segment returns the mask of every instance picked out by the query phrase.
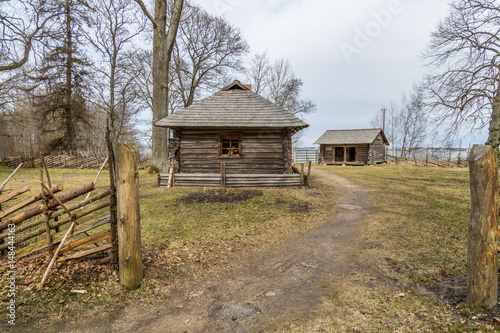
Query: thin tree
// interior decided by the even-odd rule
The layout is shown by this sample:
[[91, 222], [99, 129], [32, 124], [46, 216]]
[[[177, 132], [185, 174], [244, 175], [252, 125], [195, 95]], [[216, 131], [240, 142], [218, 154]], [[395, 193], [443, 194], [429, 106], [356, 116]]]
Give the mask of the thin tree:
[[108, 114], [111, 137], [113, 144], [120, 140], [126, 129], [130, 129], [130, 119], [138, 110], [133, 110], [129, 106], [134, 104], [131, 92], [135, 92], [135, 77], [140, 74], [132, 70], [130, 66], [133, 53], [129, 52], [130, 46], [134, 40], [144, 29], [144, 21], [138, 21], [136, 15], [136, 7], [127, 0], [94, 0], [90, 3], [95, 12], [91, 19], [93, 29], [87, 36], [88, 41], [92, 44], [102, 57], [103, 61], [96, 68], [108, 82], [108, 89], [103, 89], [99, 79], [97, 85], [98, 92]]
[[497, 0], [455, 0], [450, 5], [450, 13], [446, 18], [431, 35], [431, 43], [425, 55], [429, 63], [437, 74], [429, 75], [428, 82], [431, 105], [438, 114], [443, 122], [447, 121], [451, 122], [453, 131], [457, 131], [464, 126], [468, 126], [472, 129], [482, 128], [489, 125], [489, 137], [486, 143], [498, 150], [500, 142], [500, 8]]
[[200, 88], [207, 90], [221, 86], [225, 83], [227, 74], [231, 71], [242, 71], [241, 57], [248, 52], [249, 47], [242, 35], [240, 30], [231, 25], [227, 20], [222, 17], [213, 16], [200, 7], [191, 6], [185, 11], [181, 22], [178, 36], [175, 43], [174, 56], [174, 66], [181, 96], [185, 107], [192, 105]]
[[[153, 43], [153, 124], [162, 119], [168, 115], [168, 88], [169, 66], [171, 55], [174, 45], [184, 2], [183, 0], [174, 0], [173, 5], [169, 8], [167, 0], [155, 0], [155, 5], [154, 16], [150, 14], [146, 6], [142, 0], [134, 0], [141, 8], [143, 12], [153, 25], [154, 36]], [[153, 125], [152, 132], [152, 166], [151, 171], [160, 172], [168, 171], [169, 166], [168, 155], [168, 131], [162, 127], [157, 127]], [[171, 13], [169, 22], [167, 22], [167, 13], [169, 10]]]
[[258, 94], [262, 94], [267, 88], [269, 83], [268, 78], [271, 68], [270, 61], [268, 56], [266, 52], [255, 54], [250, 63], [250, 65], [246, 72], [246, 79], [250, 82], [252, 86], [252, 90]]

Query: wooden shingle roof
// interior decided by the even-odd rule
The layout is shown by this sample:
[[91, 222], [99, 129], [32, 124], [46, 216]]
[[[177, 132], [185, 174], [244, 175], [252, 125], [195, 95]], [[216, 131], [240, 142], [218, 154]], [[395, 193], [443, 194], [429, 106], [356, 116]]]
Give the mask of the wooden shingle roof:
[[313, 144], [328, 144], [337, 145], [360, 144], [369, 144], [373, 143], [380, 133], [382, 136], [385, 144], [388, 145], [388, 141], [382, 129], [360, 129], [358, 130], [328, 130]]
[[238, 81], [234, 81], [233, 83], [213, 95], [202, 100], [190, 106], [178, 111], [155, 123], [156, 126], [174, 128], [288, 128], [292, 128], [296, 131], [309, 126], [309, 125], [285, 110], [249, 89]]

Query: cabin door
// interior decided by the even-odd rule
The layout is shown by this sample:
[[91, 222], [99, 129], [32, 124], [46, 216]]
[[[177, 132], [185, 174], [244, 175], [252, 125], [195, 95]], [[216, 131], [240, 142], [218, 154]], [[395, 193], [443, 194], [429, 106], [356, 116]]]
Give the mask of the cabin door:
[[344, 161], [344, 147], [335, 147], [335, 162], [338, 162], [343, 163]]

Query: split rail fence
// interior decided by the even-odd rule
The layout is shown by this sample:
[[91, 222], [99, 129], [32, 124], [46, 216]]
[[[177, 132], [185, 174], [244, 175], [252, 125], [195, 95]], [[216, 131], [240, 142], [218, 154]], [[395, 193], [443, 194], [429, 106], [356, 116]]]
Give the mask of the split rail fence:
[[[69, 154], [53, 155], [44, 156], [44, 161], [48, 168], [84, 169], [99, 169], [100, 167], [107, 157], [107, 153], [103, 152], [97, 152], [80, 150], [75, 152], [70, 152]], [[6, 166], [14, 168], [23, 162], [23, 168], [39, 168], [42, 164], [41, 157], [6, 157], [4, 160]], [[143, 149], [143, 153], [139, 152], [141, 157], [138, 165], [139, 169], [146, 169], [151, 167], [151, 157], [147, 149]], [[103, 169], [108, 170], [108, 165], [107, 163]]]
[[[106, 253], [100, 256], [99, 264], [109, 262], [116, 257], [117, 251], [116, 220], [114, 222], [110, 211], [115, 195], [109, 188], [99, 193], [92, 193], [95, 189], [95, 184], [104, 165], [104, 162], [94, 181], [71, 191], [64, 192], [64, 187], [61, 183], [53, 187], [50, 183], [50, 178], [47, 172], [48, 186], [40, 180], [40, 192], [32, 196], [22, 195], [32, 190], [32, 186], [28, 184], [3, 192], [3, 187], [8, 181], [10, 177], [0, 185], [0, 254], [12, 261], [22, 259], [30, 260], [45, 256], [52, 258], [40, 285], [43, 284], [52, 266], [56, 262], [81, 258], [101, 252]], [[19, 169], [19, 165], [11, 176]], [[78, 199], [85, 195], [84, 200]]]

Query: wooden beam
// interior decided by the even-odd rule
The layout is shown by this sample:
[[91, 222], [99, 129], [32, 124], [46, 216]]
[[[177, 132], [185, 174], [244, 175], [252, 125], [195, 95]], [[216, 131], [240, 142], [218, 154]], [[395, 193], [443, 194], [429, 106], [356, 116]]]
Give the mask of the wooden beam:
[[[18, 215], [12, 217], [0, 223], [0, 231], [6, 229], [9, 224], [19, 224], [26, 220], [39, 214], [43, 212], [44, 205], [38, 205]], [[70, 192], [64, 194], [59, 197], [59, 200], [64, 203], [88, 192], [94, 190], [94, 185], [95, 184], [91, 183]], [[48, 209], [54, 208], [59, 205], [56, 201], [50, 200], [47, 205]]]
[[32, 185], [28, 184], [15, 189], [1, 195], [0, 196], [0, 204], [10, 200], [14, 198], [19, 195], [31, 190], [31, 186]]
[[61, 254], [79, 249], [86, 246], [91, 245], [100, 241], [108, 240], [111, 236], [110, 231], [109, 229], [102, 231], [88, 237], [79, 240], [69, 244], [65, 246], [60, 250], [59, 254]]
[[[35, 202], [42, 199], [43, 197], [43, 193], [42, 193], [37, 194], [37, 195], [27, 199], [14, 205], [3, 210], [0, 210], [0, 218], [2, 218], [14, 212]], [[61, 185], [57, 185], [57, 186], [52, 188], [51, 190], [53, 193], [57, 193], [63, 190], [65, 188]]]
[[78, 259], [93, 254], [103, 251], [105, 251], [111, 248], [111, 244], [107, 244], [102, 246], [83, 251], [80, 251], [70, 255], [64, 256], [58, 258], [57, 261], [58, 262], [66, 260]]
[[[95, 219], [79, 225], [74, 228], [73, 232], [71, 237], [81, 234], [105, 224], [109, 222], [109, 214], [108, 214]], [[16, 258], [21, 258], [43, 249], [46, 247], [46, 240], [42, 240], [22, 248], [16, 252]], [[53, 235], [53, 242], [55, 243], [60, 242], [63, 238], [67, 230]]]
[[8, 177], [0, 186], [0, 192], [3, 191], [3, 188], [13, 176], [23, 164], [24, 163], [20, 163], [16, 168]]
[[[31, 232], [27, 234], [22, 235], [15, 240], [15, 244], [19, 244], [39, 235], [40, 235], [47, 231], [44, 227], [39, 229]], [[85, 216], [109, 206], [111, 202], [107, 201], [89, 209], [84, 211], [81, 211], [75, 214], [77, 219]], [[54, 222], [55, 223], [50, 224], [50, 229], [56, 229], [61, 226], [73, 221], [71, 218], [68, 218], [63, 220]], [[0, 244], [0, 250], [6, 249], [8, 247], [8, 243]]]
[[[68, 211], [72, 211], [77, 209], [88, 205], [94, 202], [110, 195], [111, 190], [109, 189], [101, 193], [96, 194], [88, 199], [73, 205], [68, 206]], [[26, 223], [21, 224], [20, 226], [16, 227], [16, 232], [20, 232], [28, 229], [41, 223], [43, 223], [44, 219], [40, 219], [35, 221], [30, 221]], [[60, 210], [50, 215], [54, 219], [66, 213], [64, 210]], [[0, 238], [5, 238], [8, 232], [3, 232], [5, 233], [0, 234]], [[79, 216], [78, 214], [77, 212], [77, 216]]]

